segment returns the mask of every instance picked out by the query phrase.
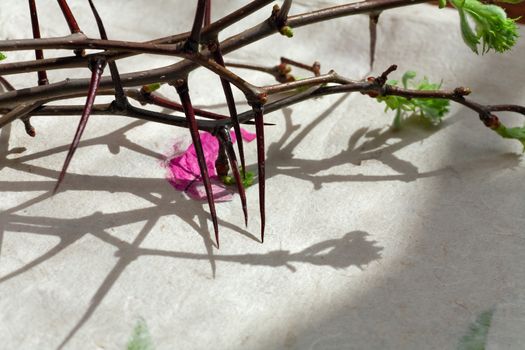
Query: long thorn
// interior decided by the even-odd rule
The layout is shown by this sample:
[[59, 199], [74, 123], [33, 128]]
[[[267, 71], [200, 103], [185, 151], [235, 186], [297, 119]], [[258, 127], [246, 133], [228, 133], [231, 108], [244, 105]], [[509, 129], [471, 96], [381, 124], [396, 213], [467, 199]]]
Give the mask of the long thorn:
[[194, 112], [189, 93], [187, 81], [182, 79], [176, 81], [175, 86], [184, 109], [184, 112], [188, 121], [191, 136], [196, 153], [203, 182], [205, 189], [214, 228], [216, 243], [219, 248], [219, 235], [218, 224], [210, 178], [209, 177], [206, 162], [202, 146], [198, 128]]
[[264, 124], [263, 111], [261, 106], [254, 106], [253, 109], [255, 118], [254, 118], [256, 129], [257, 150], [258, 168], [258, 176], [259, 198], [260, 215], [261, 225], [261, 243], [265, 242], [264, 241], [265, 223], [265, 156], [264, 133]]
[[[237, 141], [237, 145], [242, 168], [243, 172], [243, 179], [245, 176], [245, 165], [244, 146], [236, 107], [231, 86], [229, 82], [225, 78], [220, 78], [221, 82], [227, 103], [230, 115], [234, 129]], [[214, 42], [216, 43], [211, 44], [212, 48], [213, 57], [217, 63], [224, 67], [225, 63], [218, 42]]]
[[[114, 84], [115, 90], [115, 94], [116, 102], [117, 106], [121, 108], [125, 108], [128, 104], [126, 95], [125, 95], [120, 76], [117, 66], [115, 61], [109, 61], [108, 63], [110, 70], [111, 76]], [[107, 32], [106, 31], [102, 20], [92, 0], [89, 0], [89, 4], [95, 18], [100, 35], [102, 40], [108, 40]]]
[[381, 12], [373, 12], [369, 14], [369, 22], [370, 44], [370, 68], [372, 71], [374, 65], [377, 37], [377, 26], [379, 18]]
[[195, 52], [199, 52], [198, 48], [200, 43], [200, 37], [206, 10], [206, 4], [207, 0], [198, 0], [198, 3], [196, 11], [195, 17], [190, 35], [185, 43], [184, 47], [188, 51]]
[[77, 148], [88, 121], [94, 102], [101, 78], [106, 63], [104, 58], [99, 58], [92, 62], [90, 69], [92, 70], [91, 80], [88, 92], [86, 103], [73, 140], [71, 144], [63, 166], [53, 192], [55, 194], [63, 180], [71, 160]]
[[[244, 215], [245, 221], [246, 227], [248, 223], [248, 214], [247, 209], [246, 196], [242, 180], [238, 168], [237, 161], [235, 153], [229, 133], [227, 128], [220, 128], [218, 132], [218, 137], [219, 141], [225, 149], [230, 163], [230, 167], [234, 176], [239, 194]], [[245, 171], [243, 168], [243, 172]]]
[[[36, 5], [34, 0], [29, 0], [29, 4], [31, 21], [32, 26], [33, 38], [37, 39], [41, 38], [38, 18]], [[48, 81], [47, 74], [45, 70], [41, 70], [43, 71], [38, 71], [38, 85], [47, 85]], [[38, 61], [44, 58], [43, 54], [43, 50], [36, 49], [35, 52], [35, 56]]]

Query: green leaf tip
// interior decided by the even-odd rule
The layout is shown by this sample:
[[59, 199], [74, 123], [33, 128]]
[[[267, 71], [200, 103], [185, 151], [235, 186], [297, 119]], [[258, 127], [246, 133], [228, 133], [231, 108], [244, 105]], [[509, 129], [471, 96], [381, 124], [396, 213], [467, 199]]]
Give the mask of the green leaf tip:
[[504, 125], [501, 122], [497, 127], [493, 129], [497, 134], [504, 138], [513, 139], [518, 140], [516, 141], [522, 142], [521, 143], [523, 147], [522, 153], [523, 151], [525, 154], [525, 126], [521, 127], [516, 127], [508, 128]]
[[[505, 11], [501, 7], [491, 4], [485, 4], [477, 0], [450, 0], [451, 4], [458, 10], [460, 18], [460, 27], [463, 40], [472, 51], [479, 54], [478, 46], [481, 46], [481, 53], [484, 54], [492, 50], [502, 53], [512, 48], [515, 44], [519, 35], [515, 19], [508, 18]], [[473, 23], [474, 27], [470, 24]]]
[[289, 26], [284, 26], [280, 29], [280, 33], [285, 36], [289, 38], [292, 38], [294, 34], [293, 31], [293, 29]]
[[[445, 99], [431, 98], [416, 98], [408, 99], [404, 97], [396, 96], [380, 96], [376, 98], [378, 102], [383, 102], [386, 104], [385, 111], [392, 110], [396, 112], [393, 124], [393, 129], [400, 129], [403, 121], [411, 116], [416, 115], [421, 117], [423, 121], [430, 122], [431, 125], [438, 125], [444, 116], [449, 110], [449, 101]], [[416, 90], [438, 90], [442, 84], [430, 83], [426, 77], [415, 85], [412, 81], [416, 76], [416, 72], [412, 71], [407, 71], [402, 78], [402, 84], [405, 89], [412, 88]], [[386, 84], [394, 86], [399, 82], [395, 80], [389, 80]]]
[[7, 58], [4, 54], [0, 52], [0, 60], [3, 60]]

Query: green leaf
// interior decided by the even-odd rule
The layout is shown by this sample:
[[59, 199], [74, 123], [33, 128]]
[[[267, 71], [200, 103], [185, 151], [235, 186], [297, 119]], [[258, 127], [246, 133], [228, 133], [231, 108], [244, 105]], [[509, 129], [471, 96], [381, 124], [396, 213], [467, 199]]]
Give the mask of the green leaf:
[[7, 58], [4, 54], [0, 52], [0, 60], [2, 60]]
[[[478, 44], [482, 46], [481, 53], [486, 53], [492, 49], [497, 52], [503, 52], [509, 50], [514, 46], [519, 35], [517, 26], [514, 19], [509, 19], [503, 9], [497, 5], [485, 4], [477, 0], [449, 0], [458, 11], [460, 18], [460, 25], [462, 36], [464, 41], [475, 53], [479, 53]], [[473, 29], [468, 19], [476, 26]]]
[[448, 0], [439, 0], [439, 8], [443, 8], [446, 7], [447, 1]]
[[477, 46], [479, 43], [479, 39], [472, 29], [471, 28], [466, 18], [465, 11], [464, 13], [463, 9], [458, 9], [458, 10], [460, 17], [460, 25], [462, 37], [464, 42], [469, 46], [471, 50], [477, 54], [478, 54], [478, 51]]
[[[448, 111], [450, 102], [446, 99], [428, 98], [416, 98], [408, 99], [404, 97], [396, 96], [380, 96], [376, 98], [378, 102], [383, 102], [386, 104], [385, 111], [392, 110], [396, 112], [393, 124], [394, 129], [399, 129], [403, 121], [409, 117], [415, 115], [420, 116], [423, 121], [429, 122], [433, 125], [437, 125]], [[416, 73], [412, 71], [407, 71], [402, 78], [403, 87], [407, 89], [412, 88], [416, 90], [437, 90], [441, 87], [441, 83], [430, 83], [426, 77], [417, 83], [412, 82], [416, 76]], [[394, 86], [398, 83], [396, 80], [389, 80], [386, 84]]]
[[127, 344], [127, 350], [154, 350], [154, 348], [151, 337], [149, 333], [147, 325], [143, 319], [139, 319], [136, 324], [131, 338]]

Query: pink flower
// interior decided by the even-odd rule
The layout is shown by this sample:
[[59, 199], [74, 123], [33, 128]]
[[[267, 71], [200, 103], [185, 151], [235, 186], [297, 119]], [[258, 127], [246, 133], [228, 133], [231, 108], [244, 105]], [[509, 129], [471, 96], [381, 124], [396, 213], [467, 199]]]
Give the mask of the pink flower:
[[[185, 152], [173, 158], [168, 157], [168, 161], [166, 165], [168, 170], [168, 180], [173, 186], [177, 190], [186, 192], [192, 199], [202, 200], [206, 200], [206, 194], [202, 179], [200, 175], [200, 170], [197, 159], [195, 148], [192, 143]], [[220, 202], [228, 201], [232, 200], [233, 192], [229, 189], [218, 179], [215, 167], [215, 162], [218, 156], [219, 144], [216, 138], [207, 132], [201, 132], [200, 136], [209, 176], [212, 183], [212, 190], [215, 201]], [[254, 140], [256, 135], [245, 130], [241, 129], [242, 136], [245, 141], [250, 142]], [[230, 134], [233, 142], [237, 141], [235, 135], [232, 130]], [[179, 149], [177, 143], [174, 147], [175, 154]]]

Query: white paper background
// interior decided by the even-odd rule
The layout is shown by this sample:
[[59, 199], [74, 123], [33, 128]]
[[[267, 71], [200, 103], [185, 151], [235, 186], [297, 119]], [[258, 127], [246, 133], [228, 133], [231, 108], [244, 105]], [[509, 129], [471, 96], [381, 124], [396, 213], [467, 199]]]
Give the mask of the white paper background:
[[[408, 126], [397, 134], [388, 130], [393, 116], [383, 114], [383, 106], [366, 97], [357, 94], [325, 97], [268, 115], [267, 120], [278, 125], [267, 128], [267, 231], [265, 244], [258, 243], [259, 225], [256, 185], [247, 191], [251, 224], [244, 228], [239, 200], [218, 205], [222, 249], [213, 249], [207, 204], [190, 200], [167, 183], [161, 162], [176, 142], [190, 143], [188, 131], [117, 117], [92, 117], [59, 194], [50, 195], [79, 118], [33, 118], [38, 135], [34, 140], [24, 134], [20, 121], [1, 131], [0, 190], [0, 338], [5, 349], [55, 349], [67, 339], [64, 349], [124, 349], [138, 319], [145, 319], [157, 349], [455, 349], [472, 322], [484, 311], [495, 308], [488, 339], [488, 349], [520, 349], [524, 348], [525, 306], [524, 170], [519, 143], [502, 139], [485, 128], [474, 113], [456, 105], [440, 128], [429, 130]], [[474, 92], [471, 98], [488, 103], [525, 103], [525, 41], [521, 40], [511, 54], [476, 56], [461, 42], [457, 13], [424, 5], [384, 12], [379, 25], [376, 74], [393, 63], [399, 64], [398, 79], [405, 70], [415, 70], [435, 81], [443, 79], [445, 87], [469, 86]], [[228, 55], [229, 60], [275, 65], [282, 55], [309, 63], [319, 59], [323, 72], [333, 69], [345, 76], [361, 79], [368, 71], [368, 21], [364, 15], [296, 29], [293, 40], [277, 35]], [[189, 29], [194, 12], [193, 1], [97, 1], [111, 38], [142, 41]], [[31, 37], [26, 2], [3, 0], [0, 15], [0, 38]], [[218, 78], [201, 69], [189, 76], [193, 101], [199, 105], [218, 105], [217, 111], [226, 112]], [[38, 1], [43, 36], [64, 36], [68, 31], [54, 0]], [[150, 56], [119, 61], [119, 68], [125, 72], [162, 66], [173, 62], [171, 58]], [[69, 1], [83, 31], [96, 38], [98, 33], [85, 1]], [[271, 6], [224, 33], [222, 39], [269, 16]], [[214, 1], [214, 18], [230, 12], [245, 1]], [[68, 77], [87, 77], [87, 69], [49, 72], [53, 83]], [[293, 14], [339, 2], [332, 1], [297, 1]], [[19, 88], [36, 84], [36, 74], [7, 77]], [[255, 144], [247, 144], [247, 157], [251, 168], [256, 168]], [[271, 83], [267, 77], [238, 72], [257, 84]], [[10, 60], [33, 57], [31, 52], [9, 55]], [[507, 116], [508, 124], [521, 124], [519, 117]], [[176, 97], [167, 86], [161, 92]]]

